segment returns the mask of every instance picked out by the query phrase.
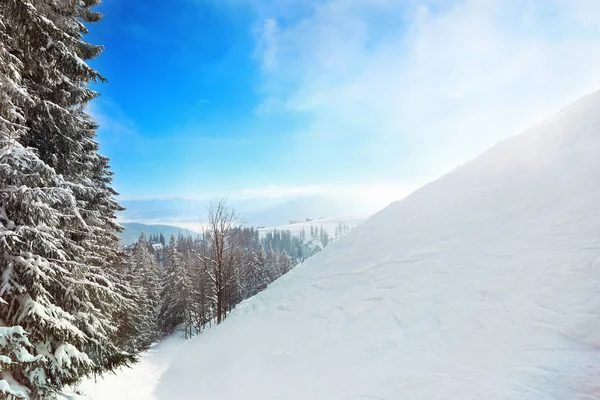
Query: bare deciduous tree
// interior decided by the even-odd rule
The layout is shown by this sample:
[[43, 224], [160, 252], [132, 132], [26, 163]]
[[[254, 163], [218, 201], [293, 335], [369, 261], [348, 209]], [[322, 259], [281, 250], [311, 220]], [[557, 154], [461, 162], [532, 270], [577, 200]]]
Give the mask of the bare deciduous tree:
[[231, 293], [235, 292], [237, 280], [236, 268], [240, 261], [241, 253], [241, 229], [243, 225], [243, 221], [233, 208], [228, 208], [225, 198], [210, 203], [208, 210], [208, 223], [204, 231], [204, 235], [207, 245], [199, 256], [205, 273], [208, 277], [212, 287], [211, 292], [207, 295], [213, 303], [217, 321], [219, 325], [225, 317], [230, 304]]

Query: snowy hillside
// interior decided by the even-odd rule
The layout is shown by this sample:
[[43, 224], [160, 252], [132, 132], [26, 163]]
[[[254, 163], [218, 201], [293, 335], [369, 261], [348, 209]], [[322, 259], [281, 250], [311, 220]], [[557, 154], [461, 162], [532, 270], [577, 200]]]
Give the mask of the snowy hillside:
[[157, 395], [159, 399], [190, 398], [267, 400], [284, 399], [384, 399], [423, 400], [446, 399], [477, 400], [600, 399], [600, 92], [583, 99], [520, 136], [505, 141], [483, 155], [380, 212], [254, 298], [242, 304], [224, 324], [183, 345], [178, 356], [159, 384]]
[[367, 215], [372, 215], [383, 207], [378, 205], [379, 202], [365, 201], [362, 199], [348, 197], [344, 194], [331, 193], [329, 196], [322, 195], [304, 196], [288, 200], [276, 205], [254, 212], [244, 212], [244, 208], [238, 208], [250, 225], [263, 226], [275, 226], [287, 224], [291, 220], [303, 220], [309, 217], [316, 219], [323, 217], [330, 218], [342, 216]]

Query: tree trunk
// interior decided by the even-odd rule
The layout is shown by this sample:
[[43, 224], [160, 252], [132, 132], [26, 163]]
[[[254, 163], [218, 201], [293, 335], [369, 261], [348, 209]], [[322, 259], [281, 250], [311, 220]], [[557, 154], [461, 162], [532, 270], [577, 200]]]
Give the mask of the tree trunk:
[[219, 324], [221, 323], [222, 315], [222, 292], [220, 289], [217, 294], [217, 324]]

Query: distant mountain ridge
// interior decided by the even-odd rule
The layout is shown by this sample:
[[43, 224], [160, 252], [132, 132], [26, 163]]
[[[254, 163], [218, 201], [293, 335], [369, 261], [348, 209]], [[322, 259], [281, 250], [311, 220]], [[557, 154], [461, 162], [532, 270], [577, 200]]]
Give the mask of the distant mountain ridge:
[[143, 231], [148, 236], [162, 233], [166, 240], [168, 241], [171, 235], [180, 235], [178, 234], [196, 236], [200, 233], [191, 230], [169, 225], [146, 224], [135, 222], [122, 222], [121, 225], [126, 229], [120, 233], [121, 241], [122, 245], [129, 245], [134, 243], [140, 236]]
[[[290, 220], [304, 220], [308, 218], [333, 218], [354, 215], [371, 215], [380, 210], [370, 205], [363, 204], [351, 198], [337, 198], [333, 195], [312, 195], [291, 198], [236, 200], [228, 200], [228, 205], [235, 209], [244, 219], [249, 226], [276, 226], [288, 224]], [[125, 200], [120, 203], [127, 209], [120, 213], [120, 219], [128, 221], [140, 221], [145, 224], [156, 225], [166, 225], [178, 223], [188, 224], [205, 222], [207, 218], [207, 210], [210, 200], [196, 200], [177, 198], [157, 199]]]

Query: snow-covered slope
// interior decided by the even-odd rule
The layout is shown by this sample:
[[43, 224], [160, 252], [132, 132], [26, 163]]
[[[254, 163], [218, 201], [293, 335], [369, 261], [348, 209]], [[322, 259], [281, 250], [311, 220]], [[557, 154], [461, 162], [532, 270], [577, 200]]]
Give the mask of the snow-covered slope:
[[251, 300], [241, 305], [224, 324], [185, 344], [159, 384], [157, 394], [160, 399], [278, 400], [282, 399], [365, 400], [370, 399], [469, 400], [600, 399], [600, 92], [585, 98], [523, 134], [503, 142], [476, 159], [380, 212]]

